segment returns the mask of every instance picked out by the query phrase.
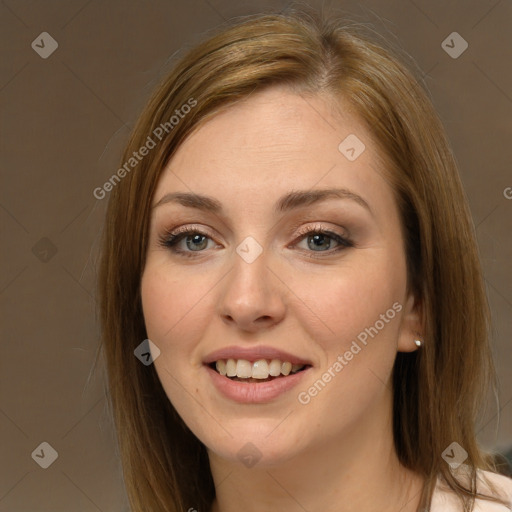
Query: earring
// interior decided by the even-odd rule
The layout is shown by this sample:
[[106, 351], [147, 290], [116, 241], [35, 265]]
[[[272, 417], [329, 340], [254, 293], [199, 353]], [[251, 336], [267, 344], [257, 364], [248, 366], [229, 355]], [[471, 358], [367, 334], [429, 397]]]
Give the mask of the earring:
[[416, 346], [421, 347], [422, 343], [422, 341], [420, 340], [414, 340], [414, 344], [415, 342]]

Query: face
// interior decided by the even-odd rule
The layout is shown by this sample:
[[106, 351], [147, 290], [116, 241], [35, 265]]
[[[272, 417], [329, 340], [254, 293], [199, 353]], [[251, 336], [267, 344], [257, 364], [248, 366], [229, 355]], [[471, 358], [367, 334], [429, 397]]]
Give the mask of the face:
[[[391, 401], [389, 380], [397, 351], [414, 350], [413, 298], [406, 293], [406, 263], [400, 221], [392, 190], [385, 179], [375, 143], [346, 102], [319, 96], [304, 96], [273, 87], [225, 109], [197, 129], [183, 143], [162, 174], [153, 199], [150, 240], [141, 286], [143, 308], [148, 337], [161, 351], [153, 363], [169, 399], [194, 434], [217, 456], [235, 461], [252, 449], [245, 444], [250, 442], [258, 449], [261, 464], [275, 464], [309, 451], [327, 440], [343, 439], [347, 433], [369, 421]], [[213, 201], [195, 202], [171, 195], [176, 193], [205, 195]], [[337, 194], [304, 196], [301, 192], [316, 193], [330, 189], [338, 190]]]

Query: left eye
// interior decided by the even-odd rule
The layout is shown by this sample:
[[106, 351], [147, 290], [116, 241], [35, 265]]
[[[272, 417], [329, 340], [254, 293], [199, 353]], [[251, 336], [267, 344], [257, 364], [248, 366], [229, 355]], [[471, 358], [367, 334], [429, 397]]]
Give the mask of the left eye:
[[[190, 230], [177, 233], [170, 233], [160, 239], [160, 244], [168, 248], [176, 254], [191, 257], [207, 248], [208, 240], [214, 241], [208, 234], [198, 230]], [[307, 252], [327, 252], [332, 253], [348, 247], [352, 247], [353, 243], [349, 240], [336, 233], [324, 230], [315, 229], [302, 233], [297, 240], [307, 239], [308, 248], [313, 250]], [[188, 250], [179, 247], [179, 243], [184, 240]], [[330, 248], [332, 239], [339, 245], [333, 249]]]
[[[345, 247], [349, 247], [352, 245], [350, 241], [343, 237], [335, 233], [327, 231], [321, 230], [314, 230], [308, 232], [301, 236], [300, 240], [305, 239], [307, 240], [307, 244], [310, 249], [316, 248], [320, 248], [320, 251], [313, 250], [313, 252], [324, 252], [330, 249], [332, 239], [339, 245], [333, 250], [338, 250], [340, 246]], [[325, 247], [326, 241], [328, 246]]]

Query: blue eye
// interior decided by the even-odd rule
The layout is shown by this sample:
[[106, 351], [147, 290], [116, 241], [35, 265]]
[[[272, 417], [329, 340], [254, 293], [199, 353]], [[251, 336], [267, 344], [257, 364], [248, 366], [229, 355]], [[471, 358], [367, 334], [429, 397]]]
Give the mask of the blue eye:
[[[321, 230], [308, 231], [303, 238], [306, 238], [308, 241], [308, 248], [320, 248], [320, 251], [313, 250], [313, 252], [328, 252], [332, 253], [345, 247], [350, 247], [354, 245], [347, 239], [335, 233], [327, 231]], [[333, 239], [338, 245], [335, 249], [329, 250]], [[323, 248], [327, 242], [327, 247]]]
[[[161, 240], [162, 245], [170, 249], [174, 253], [188, 257], [193, 257], [195, 252], [202, 252], [207, 246], [207, 240], [210, 239], [209, 235], [198, 230], [190, 230], [179, 233], [171, 233]], [[184, 239], [188, 250], [184, 250], [177, 247], [179, 243]]]
[[[188, 230], [176, 231], [168, 233], [160, 238], [159, 243], [163, 246], [169, 249], [175, 254], [186, 257], [195, 257], [199, 253], [203, 253], [208, 245], [208, 240], [213, 241], [209, 234], [198, 229], [190, 229]], [[354, 246], [354, 243], [347, 238], [330, 231], [315, 228], [300, 234], [299, 240], [307, 239], [307, 244], [308, 248], [313, 250], [301, 249], [306, 252], [313, 253], [326, 253], [327, 256], [344, 249]], [[186, 249], [180, 248], [179, 243], [183, 240], [185, 241]], [[333, 249], [330, 248], [333, 240], [338, 245]], [[310, 257], [315, 258], [324, 257], [321, 255], [317, 256], [309, 253]]]

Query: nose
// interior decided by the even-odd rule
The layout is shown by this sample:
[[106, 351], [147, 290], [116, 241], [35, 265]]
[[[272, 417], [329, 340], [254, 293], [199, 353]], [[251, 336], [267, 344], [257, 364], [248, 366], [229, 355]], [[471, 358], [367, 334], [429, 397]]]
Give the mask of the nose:
[[233, 268], [228, 272], [223, 284], [224, 288], [218, 303], [218, 311], [224, 322], [231, 327], [235, 327], [242, 331], [252, 332], [273, 327], [282, 321], [285, 315], [286, 303], [284, 294], [286, 287], [270, 266], [264, 250], [255, 261], [248, 263], [236, 254], [234, 258]]

